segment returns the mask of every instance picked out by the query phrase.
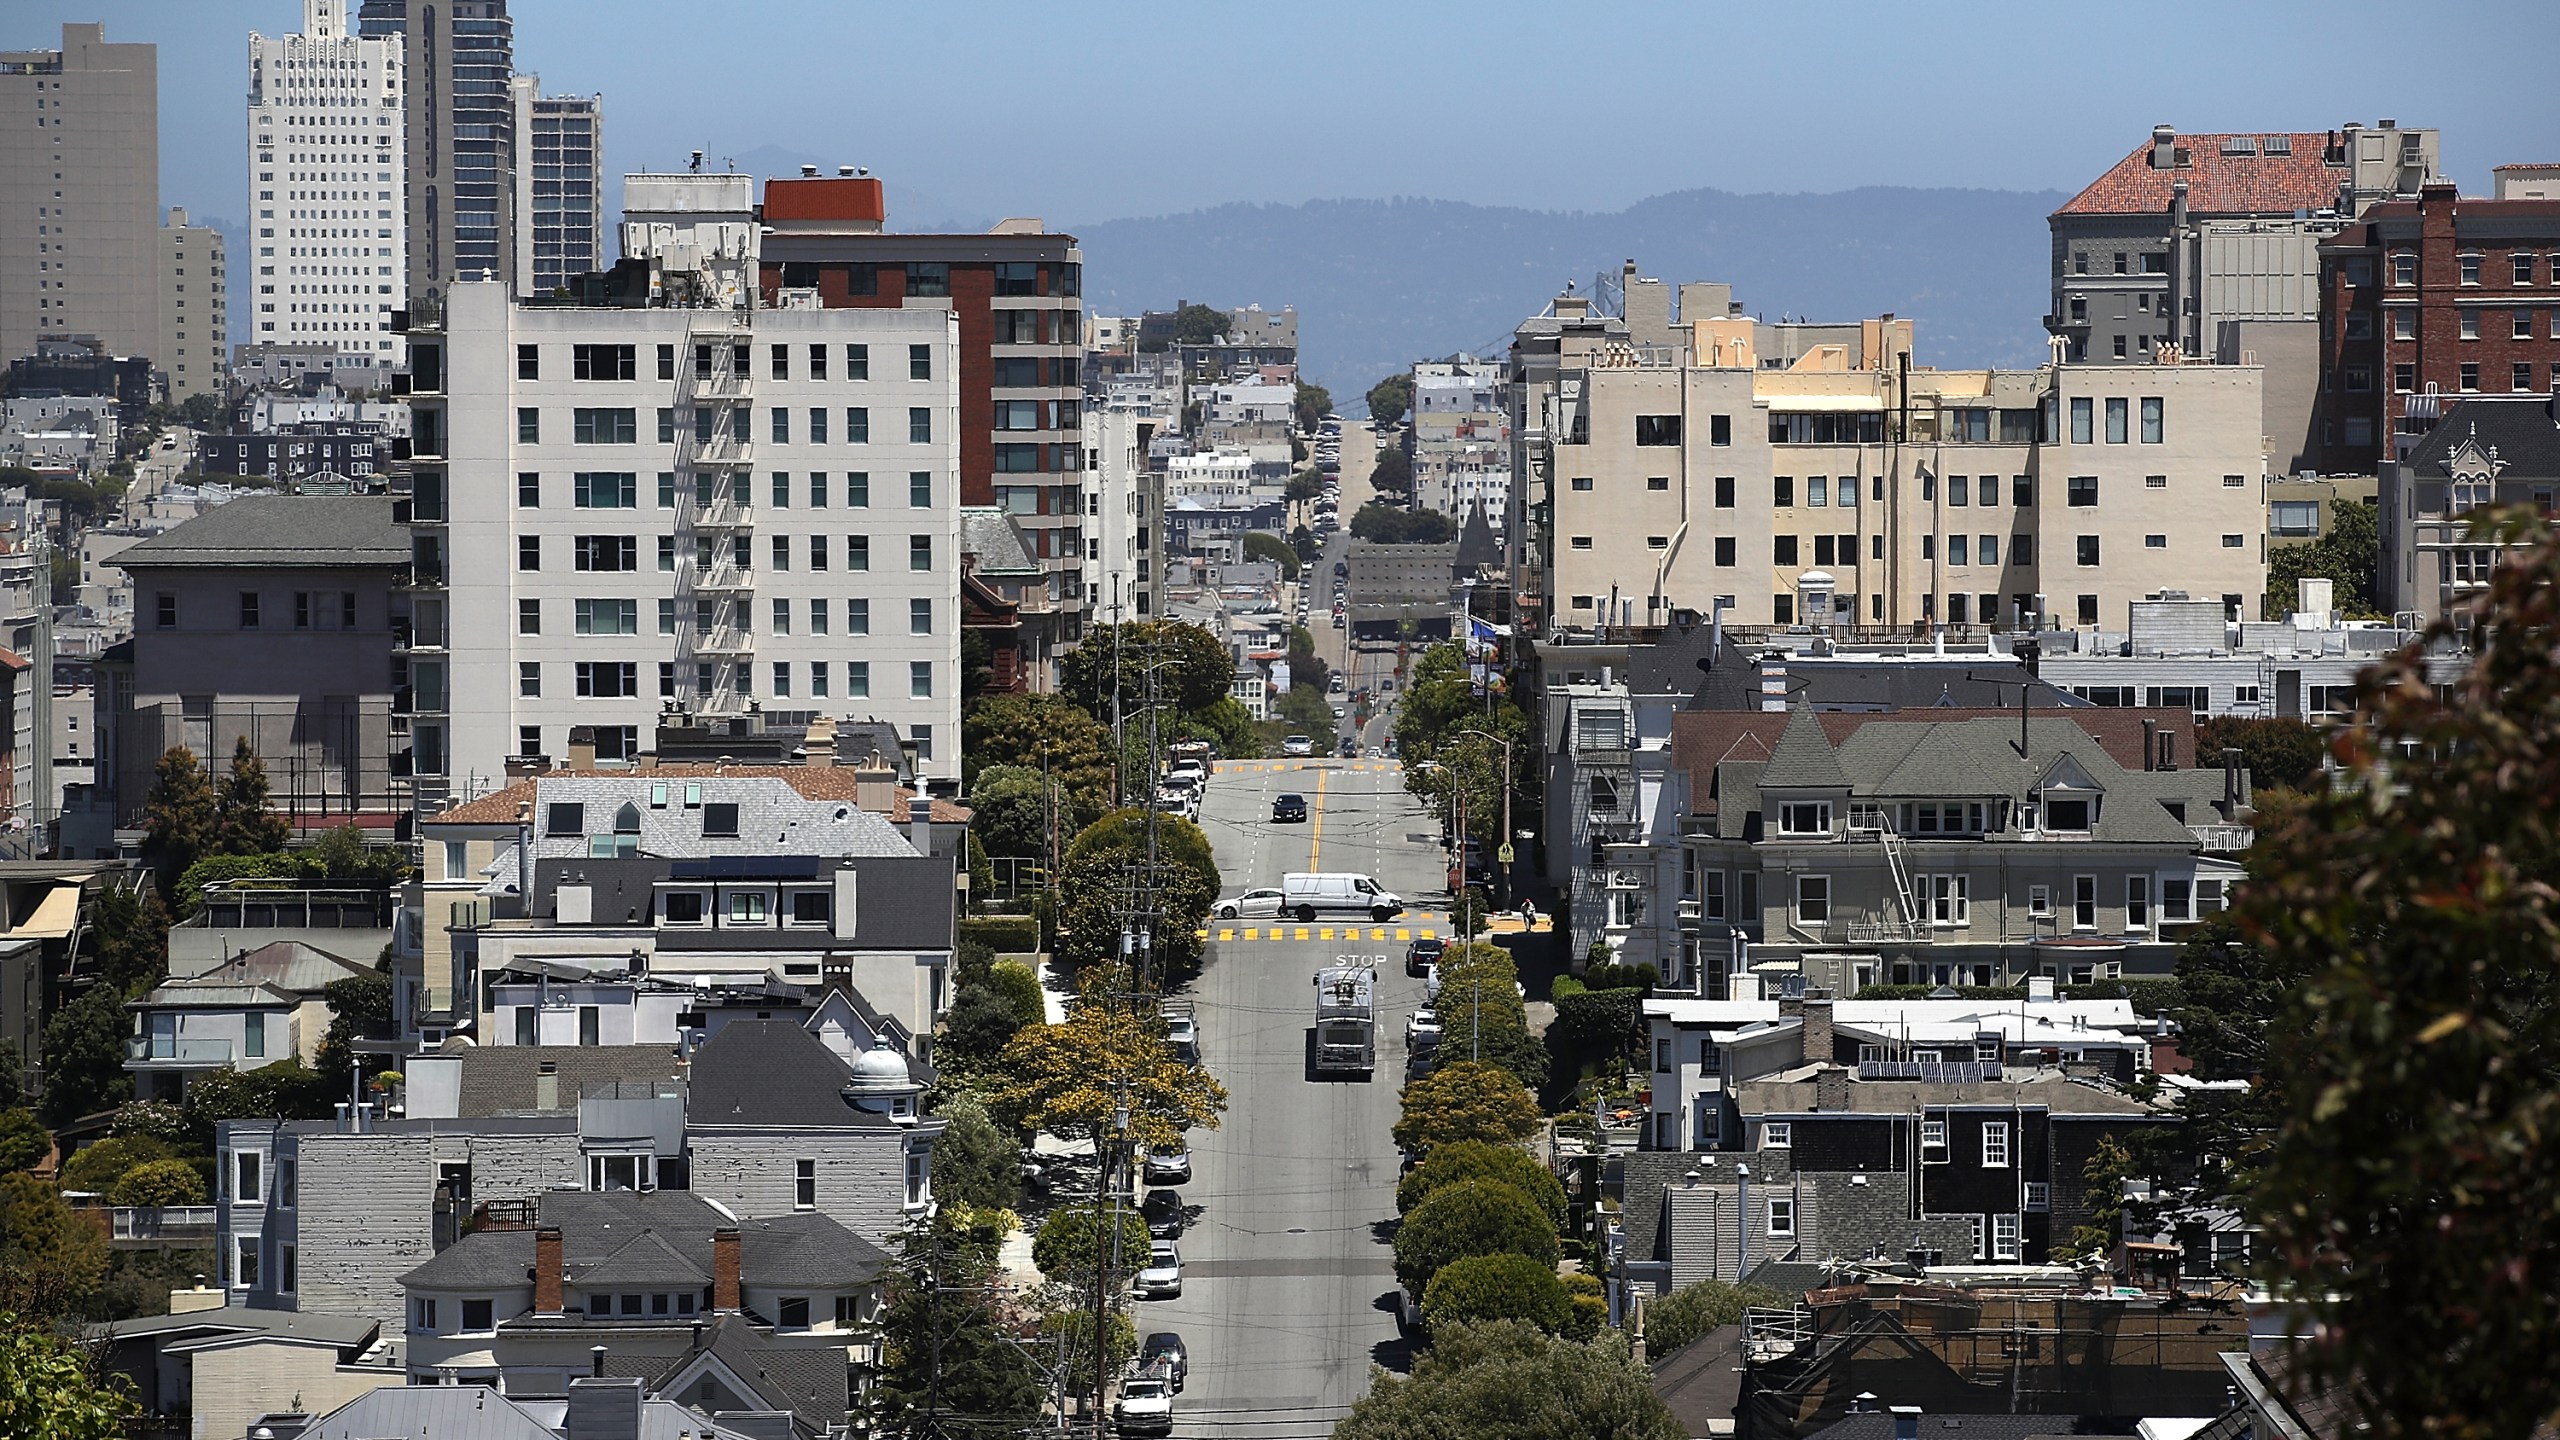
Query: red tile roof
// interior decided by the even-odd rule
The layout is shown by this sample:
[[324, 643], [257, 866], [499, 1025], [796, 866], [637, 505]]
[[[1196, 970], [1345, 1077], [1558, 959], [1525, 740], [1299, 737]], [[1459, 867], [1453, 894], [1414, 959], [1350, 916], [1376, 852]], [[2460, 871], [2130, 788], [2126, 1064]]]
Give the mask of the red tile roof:
[[[757, 766], [666, 763], [647, 770], [553, 771], [552, 775], [615, 776], [639, 780], [678, 778], [781, 779], [810, 800], [858, 801], [857, 772], [853, 767]], [[527, 779], [429, 818], [426, 824], [490, 825], [515, 823], [520, 805], [534, 802], [539, 777]], [[932, 801], [932, 820], [938, 824], [968, 824], [973, 816], [971, 809], [940, 798]], [[901, 787], [895, 793], [895, 819], [903, 821], [913, 791]]]
[[2288, 135], [2291, 154], [2263, 154], [2266, 135], [2250, 135], [2253, 154], [2224, 155], [2224, 134], [2178, 135], [2175, 144], [2188, 157], [2186, 166], [2165, 170], [2151, 166], [2152, 143], [2146, 140], [2053, 214], [2058, 215], [2143, 214], [2167, 212], [2174, 181], [2186, 180], [2191, 215], [2290, 214], [2296, 209], [2334, 208], [2345, 167], [2329, 165], [2324, 159], [2330, 138], [2325, 132]]

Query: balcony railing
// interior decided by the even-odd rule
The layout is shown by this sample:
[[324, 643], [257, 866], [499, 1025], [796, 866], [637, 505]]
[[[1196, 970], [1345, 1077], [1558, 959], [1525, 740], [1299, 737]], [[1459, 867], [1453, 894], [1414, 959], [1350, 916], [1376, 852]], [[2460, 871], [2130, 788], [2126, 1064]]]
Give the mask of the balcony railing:
[[226, 1039], [192, 1039], [158, 1035], [130, 1037], [126, 1049], [128, 1064], [177, 1068], [216, 1068], [232, 1063], [233, 1045]]
[[706, 633], [697, 641], [695, 648], [698, 653], [716, 655], [747, 655], [753, 652], [754, 644], [751, 632], [731, 627], [720, 627]]
[[723, 529], [740, 529], [753, 527], [754, 521], [754, 507], [733, 498], [723, 498], [698, 508], [693, 516], [696, 527]]
[[210, 1240], [215, 1234], [217, 1222], [215, 1206], [195, 1206], [133, 1207], [121, 1206], [112, 1208], [112, 1239], [119, 1240], [185, 1239]]
[[2254, 830], [2252, 826], [2231, 824], [2202, 824], [2189, 827], [2200, 845], [2206, 852], [2221, 853], [2233, 853], [2247, 850], [2254, 841]]
[[720, 592], [752, 590], [755, 586], [753, 571], [732, 562], [720, 562], [706, 569], [698, 569], [693, 572], [692, 588], [698, 591]]

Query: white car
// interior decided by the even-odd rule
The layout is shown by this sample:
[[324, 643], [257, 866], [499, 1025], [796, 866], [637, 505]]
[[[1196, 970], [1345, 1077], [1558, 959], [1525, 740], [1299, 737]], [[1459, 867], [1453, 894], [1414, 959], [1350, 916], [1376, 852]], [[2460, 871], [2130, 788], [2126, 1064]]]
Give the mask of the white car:
[[1263, 918], [1278, 916], [1283, 900], [1283, 893], [1277, 888], [1260, 888], [1217, 902], [1216, 915], [1222, 919]]
[[1186, 1143], [1168, 1147], [1147, 1150], [1142, 1167], [1142, 1178], [1147, 1185], [1171, 1185], [1187, 1183], [1192, 1179], [1191, 1161]]
[[1294, 734], [1285, 737], [1283, 744], [1284, 756], [1295, 757], [1306, 757], [1313, 755], [1313, 742], [1309, 736]]
[[1197, 1022], [1192, 1016], [1176, 1016], [1167, 1019], [1168, 1041], [1176, 1056], [1186, 1061], [1197, 1061], [1199, 1057]]
[[1178, 1297], [1182, 1291], [1182, 1266], [1177, 1247], [1171, 1241], [1151, 1241], [1147, 1264], [1135, 1276], [1135, 1291], [1142, 1298], [1159, 1298]]

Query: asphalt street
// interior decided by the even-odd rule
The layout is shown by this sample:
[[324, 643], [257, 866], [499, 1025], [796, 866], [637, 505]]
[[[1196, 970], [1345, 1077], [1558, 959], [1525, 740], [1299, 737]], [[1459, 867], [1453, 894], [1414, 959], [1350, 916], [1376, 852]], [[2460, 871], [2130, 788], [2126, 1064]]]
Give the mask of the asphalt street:
[[[1192, 1219], [1179, 1243], [1186, 1267], [1182, 1296], [1134, 1303], [1139, 1334], [1169, 1329], [1183, 1334], [1191, 1359], [1189, 1381], [1175, 1408], [1175, 1435], [1264, 1440], [1320, 1437], [1369, 1387], [1372, 1362], [1401, 1367], [1407, 1357], [1393, 1311], [1395, 1283], [1385, 1223], [1392, 1220], [1399, 1160], [1390, 1136], [1403, 1067], [1403, 1020], [1420, 1001], [1421, 981], [1406, 978], [1392, 924], [1383, 940], [1359, 926], [1357, 939], [1219, 939], [1213, 928], [1203, 975], [1193, 987], [1205, 1061], [1231, 1092], [1222, 1129], [1193, 1134], [1194, 1179], [1180, 1188]], [[1369, 873], [1416, 912], [1445, 913], [1444, 871], [1435, 828], [1389, 764], [1309, 759], [1283, 769], [1266, 762], [1226, 762], [1211, 779], [1202, 812], [1228, 894], [1279, 883], [1285, 872], [1314, 869]], [[1344, 956], [1361, 956], [1378, 967], [1379, 1069], [1371, 1082], [1309, 1078], [1314, 972]], [[1311, 815], [1305, 824], [1272, 824], [1270, 799], [1284, 791], [1306, 795]]]

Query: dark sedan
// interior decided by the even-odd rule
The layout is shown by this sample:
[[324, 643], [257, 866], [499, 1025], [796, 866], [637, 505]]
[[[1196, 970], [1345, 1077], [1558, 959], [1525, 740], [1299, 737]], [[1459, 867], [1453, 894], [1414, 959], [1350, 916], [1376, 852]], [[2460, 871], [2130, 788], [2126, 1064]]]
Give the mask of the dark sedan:
[[1310, 818], [1305, 797], [1294, 793], [1278, 795], [1273, 802], [1271, 817], [1274, 823], [1304, 823]]

